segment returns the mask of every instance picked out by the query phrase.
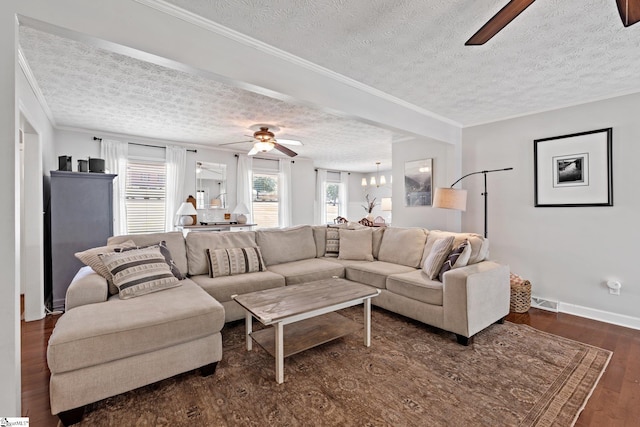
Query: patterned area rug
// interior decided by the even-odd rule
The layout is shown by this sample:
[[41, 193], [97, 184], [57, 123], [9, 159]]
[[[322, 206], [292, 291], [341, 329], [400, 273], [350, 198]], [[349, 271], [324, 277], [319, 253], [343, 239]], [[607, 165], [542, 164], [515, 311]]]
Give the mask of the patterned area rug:
[[[453, 335], [380, 309], [374, 309], [372, 347], [363, 347], [361, 334], [356, 333], [285, 359], [285, 384], [277, 385], [274, 379], [274, 359], [256, 344], [250, 353], [244, 347], [244, 323], [234, 322], [223, 329], [223, 358], [213, 376], [204, 378], [194, 371], [90, 405], [81, 426], [142, 425], [148, 426], [177, 425], [208, 426], [308, 426], [312, 425], [409, 426], [572, 426], [609, 362], [611, 352], [539, 331], [527, 326], [508, 323], [491, 326], [476, 336], [474, 344], [466, 347], [457, 344]], [[362, 322], [362, 307], [341, 310], [344, 316]]]

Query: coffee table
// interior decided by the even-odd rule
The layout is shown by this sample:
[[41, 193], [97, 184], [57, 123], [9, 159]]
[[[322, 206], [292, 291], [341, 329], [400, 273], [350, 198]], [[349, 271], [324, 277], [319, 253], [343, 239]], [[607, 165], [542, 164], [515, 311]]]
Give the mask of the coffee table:
[[[371, 299], [380, 293], [380, 289], [339, 278], [334, 278], [278, 288], [231, 296], [234, 300], [246, 310], [246, 345], [249, 352], [252, 348], [253, 339], [275, 358], [276, 383], [284, 383], [284, 358], [351, 333], [361, 328], [361, 326], [335, 312], [341, 309], [364, 303], [364, 346], [369, 347], [371, 343]], [[273, 325], [273, 332], [268, 328], [253, 332], [252, 325], [254, 316], [262, 325]], [[284, 325], [289, 325], [285, 330]]]

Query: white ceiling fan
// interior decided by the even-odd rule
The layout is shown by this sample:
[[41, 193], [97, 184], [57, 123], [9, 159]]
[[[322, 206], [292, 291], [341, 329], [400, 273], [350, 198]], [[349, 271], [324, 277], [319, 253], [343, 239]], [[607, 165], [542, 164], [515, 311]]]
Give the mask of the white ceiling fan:
[[303, 144], [298, 140], [282, 139], [280, 138], [276, 139], [274, 133], [281, 129], [277, 126], [266, 124], [256, 124], [249, 127], [249, 129], [254, 131], [252, 137], [255, 139], [247, 141], [239, 141], [219, 145], [227, 145], [250, 142], [254, 142], [254, 146], [248, 153], [248, 155], [254, 155], [260, 152], [267, 152], [275, 149], [291, 157], [295, 157], [297, 153], [283, 145], [301, 146]]

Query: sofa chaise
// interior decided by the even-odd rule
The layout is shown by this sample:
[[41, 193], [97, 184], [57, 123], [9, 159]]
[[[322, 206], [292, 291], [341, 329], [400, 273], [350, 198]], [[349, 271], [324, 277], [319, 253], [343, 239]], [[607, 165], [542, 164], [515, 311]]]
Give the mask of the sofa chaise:
[[[300, 226], [282, 229], [234, 232], [191, 232], [185, 237], [179, 232], [110, 237], [106, 248], [128, 243], [141, 246], [166, 242], [176, 267], [187, 277], [180, 286], [125, 300], [111, 293], [106, 279], [88, 267], [82, 268], [67, 290], [66, 311], [59, 320], [50, 339], [47, 356], [51, 374], [50, 394], [52, 414], [75, 415], [65, 422], [72, 423], [82, 416], [81, 408], [86, 404], [164, 379], [179, 373], [202, 367], [205, 374], [212, 373], [222, 356], [220, 331], [225, 323], [245, 318], [244, 312], [231, 296], [255, 291], [337, 277], [379, 288], [382, 293], [372, 301], [375, 305], [455, 334], [459, 343], [468, 345], [476, 333], [496, 322], [500, 321], [509, 313], [509, 267], [488, 260], [488, 241], [479, 235], [412, 228], [387, 227], [371, 228], [349, 223], [336, 226]], [[450, 263], [448, 271], [438, 265], [440, 280], [424, 269], [437, 251], [441, 252], [446, 245], [445, 255], [459, 247], [464, 255], [464, 262]], [[243, 271], [232, 271], [236, 252], [244, 255]], [[231, 267], [230, 271], [220, 271], [220, 258]], [[255, 262], [247, 262], [247, 253]]]

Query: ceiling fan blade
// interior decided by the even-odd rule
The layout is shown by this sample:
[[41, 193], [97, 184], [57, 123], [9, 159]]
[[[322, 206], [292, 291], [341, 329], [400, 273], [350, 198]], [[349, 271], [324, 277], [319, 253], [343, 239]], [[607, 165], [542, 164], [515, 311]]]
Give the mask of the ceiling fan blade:
[[640, 21], [640, 0], [616, 0], [618, 8], [618, 10], [624, 26], [627, 27], [632, 25]]
[[277, 138], [276, 141], [281, 144], [288, 145], [297, 146], [301, 146], [303, 145], [301, 141], [297, 140], [283, 139]]
[[275, 143], [274, 145], [274, 149], [276, 149], [285, 154], [291, 157], [293, 157], [297, 156], [297, 153], [288, 148], [284, 146], [279, 144], [280, 143]]
[[481, 45], [487, 42], [536, 0], [511, 0], [466, 42], [465, 45]]
[[232, 142], [228, 143], [218, 144], [218, 146], [222, 146], [235, 144], [246, 143], [253, 142], [252, 140], [248, 140], [246, 141], [240, 141]]
[[252, 156], [258, 153], [259, 151], [255, 145], [254, 146], [247, 154], [250, 156]]

